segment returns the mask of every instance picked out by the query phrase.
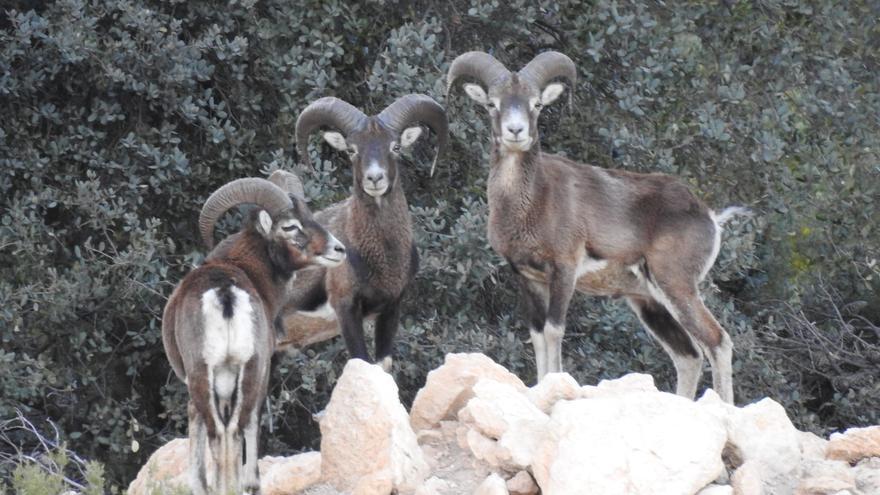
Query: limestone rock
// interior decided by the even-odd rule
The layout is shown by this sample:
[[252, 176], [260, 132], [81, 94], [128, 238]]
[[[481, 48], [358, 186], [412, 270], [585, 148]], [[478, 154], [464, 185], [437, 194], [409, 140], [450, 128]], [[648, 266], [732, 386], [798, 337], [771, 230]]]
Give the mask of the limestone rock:
[[[400, 491], [413, 491], [426, 479], [429, 469], [409, 422], [409, 418], [398, 397], [398, 389], [392, 377], [376, 365], [372, 365], [358, 359], [352, 359], [346, 365], [334, 389], [324, 417], [321, 422], [321, 478], [341, 491], [361, 489], [365, 493], [374, 486], [381, 488], [385, 477], [390, 478], [392, 487]], [[362, 478], [366, 479], [364, 487], [358, 485]]]
[[764, 399], [758, 402], [748, 405], [731, 414], [728, 429], [728, 441], [733, 451], [733, 456], [738, 459], [736, 463], [755, 461], [761, 465], [761, 479], [765, 493], [790, 493], [794, 491], [799, 477], [799, 468], [801, 460], [801, 436], [799, 431], [795, 429], [782, 406], [771, 399]]
[[539, 490], [537, 485], [531, 475], [526, 471], [520, 471], [514, 476], [507, 480], [506, 484], [510, 495], [537, 495]]
[[841, 460], [849, 462], [856, 462], [865, 458], [876, 457], [880, 457], [880, 425], [861, 428], [851, 428], [847, 430], [842, 434], [838, 433], [832, 434], [826, 449], [826, 457], [829, 459]]
[[497, 474], [493, 473], [485, 479], [473, 493], [475, 495], [509, 495], [509, 493], [504, 479]]
[[728, 485], [724, 485], [710, 484], [698, 492], [697, 495], [733, 495], [734, 491], [732, 487]]
[[763, 474], [761, 465], [759, 461], [749, 461], [744, 463], [735, 471], [731, 477], [731, 483], [734, 495], [765, 495], [762, 482]]
[[321, 467], [321, 454], [317, 452], [308, 452], [289, 457], [263, 457], [259, 462], [261, 491], [263, 495], [293, 495], [320, 481]]
[[853, 471], [857, 487], [860, 493], [867, 494], [880, 494], [880, 456], [863, 460], [853, 468]]
[[489, 379], [508, 384], [520, 391], [525, 391], [526, 387], [520, 379], [483, 354], [475, 353], [471, 354], [448, 354], [442, 366], [428, 373], [426, 385], [417, 393], [410, 412], [412, 428], [417, 431], [434, 427], [443, 419], [454, 419], [457, 413], [473, 395], [472, 389], [479, 379]]
[[554, 404], [560, 400], [573, 400], [580, 397], [580, 387], [576, 381], [567, 373], [549, 373], [536, 385], [528, 389], [526, 393], [529, 400], [539, 409], [546, 414], [549, 414]]
[[635, 392], [614, 397], [558, 402], [551, 413], [554, 435], [549, 437], [537, 448], [531, 468], [543, 493], [626, 493], [631, 495], [669, 493], [695, 493], [717, 478], [723, 469], [721, 454], [726, 438], [725, 429], [719, 420], [689, 400], [666, 393]]
[[179, 488], [184, 488], [188, 486], [187, 470], [188, 466], [188, 438], [179, 438], [170, 441], [161, 447], [152, 454], [146, 464], [142, 467], [137, 476], [128, 487], [128, 495], [148, 495], [156, 491], [172, 491]]
[[431, 477], [422, 485], [416, 490], [414, 495], [442, 495], [451, 489], [450, 484], [443, 480], [436, 477]]
[[464, 408], [459, 411], [459, 419], [466, 424], [473, 426], [486, 436], [497, 439], [505, 433], [512, 423], [522, 421], [545, 421], [550, 419], [530, 402], [524, 394], [518, 392], [516, 388], [508, 384], [488, 379], [481, 379], [473, 388], [475, 397], [470, 400]]

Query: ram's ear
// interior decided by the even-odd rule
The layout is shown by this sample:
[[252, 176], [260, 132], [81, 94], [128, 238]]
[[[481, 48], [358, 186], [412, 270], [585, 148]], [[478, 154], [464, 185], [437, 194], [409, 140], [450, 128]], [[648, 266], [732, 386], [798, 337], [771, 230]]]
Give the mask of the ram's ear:
[[258, 217], [257, 227], [260, 234], [268, 238], [272, 231], [273, 221], [271, 217], [268, 212], [264, 210], [260, 210]]
[[547, 86], [542, 92], [541, 97], [541, 102], [545, 107], [552, 103], [561, 95], [565, 88], [563, 84], [559, 83], [552, 83]]
[[406, 129], [401, 133], [400, 142], [401, 147], [406, 148], [410, 146], [421, 136], [422, 132], [422, 128], [419, 126], [414, 126]]
[[476, 84], [468, 83], [469, 84], [464, 84], [463, 88], [465, 92], [470, 98], [478, 103], [485, 105], [489, 102], [488, 96], [481, 86]]
[[323, 134], [324, 140], [333, 147], [338, 150], [343, 151], [347, 150], [347, 145], [346, 141], [344, 137], [341, 133], [332, 131], [328, 131]]

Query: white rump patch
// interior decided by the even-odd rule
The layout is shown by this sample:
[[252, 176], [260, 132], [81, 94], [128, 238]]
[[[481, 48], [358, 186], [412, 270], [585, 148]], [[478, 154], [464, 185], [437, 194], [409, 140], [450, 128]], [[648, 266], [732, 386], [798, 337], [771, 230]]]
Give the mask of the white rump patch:
[[230, 290], [233, 294], [232, 309], [232, 318], [226, 319], [223, 315], [223, 307], [217, 295], [217, 289], [211, 289], [205, 292], [202, 297], [202, 310], [204, 322], [204, 346], [202, 354], [210, 369], [222, 364], [229, 365], [243, 365], [254, 355], [254, 311], [248, 294], [239, 288], [231, 286]]

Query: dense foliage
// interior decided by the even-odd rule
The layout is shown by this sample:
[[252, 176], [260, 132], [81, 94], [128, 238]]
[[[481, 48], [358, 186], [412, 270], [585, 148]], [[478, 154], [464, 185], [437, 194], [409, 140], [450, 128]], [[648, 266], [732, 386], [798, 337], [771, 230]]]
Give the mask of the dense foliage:
[[[159, 337], [161, 310], [175, 283], [204, 256], [195, 228], [199, 207], [211, 190], [230, 179], [297, 167], [292, 128], [298, 112], [316, 97], [335, 94], [372, 113], [406, 93], [423, 91], [449, 107], [453, 147], [432, 180], [428, 174], [431, 139], [422, 144], [407, 163], [405, 177], [423, 263], [407, 304], [397, 346], [396, 379], [407, 402], [447, 351], [483, 351], [525, 378], [535, 376], [526, 332], [516, 315], [509, 270], [488, 246], [485, 235], [488, 132], [485, 116], [458, 91], [445, 100], [444, 74], [454, 56], [470, 49], [488, 50], [514, 70], [546, 48], [568, 53], [581, 69], [571, 111], [560, 102], [542, 115], [543, 148], [606, 167], [676, 174], [711, 205], [746, 204], [759, 213], [753, 220], [732, 224], [703, 294], [736, 343], [734, 376], [739, 403], [769, 395], [785, 404], [799, 426], [820, 432], [843, 426], [880, 422], [880, 297], [880, 231], [877, 203], [880, 198], [880, 32], [877, 2], [813, 0], [647, 2], [643, 0], [510, 0], [399, 1], [288, 0], [66, 0], [51, 2], [6, 1], [0, 22], [0, 420], [23, 414], [39, 429], [56, 423], [67, 446], [82, 456], [105, 461], [107, 480], [123, 487], [155, 447], [185, 432], [185, 389], [169, 371]], [[652, 373], [666, 390], [675, 385], [671, 363], [620, 301], [577, 298], [571, 307], [564, 365], [582, 383], [634, 370]], [[264, 416], [264, 453], [316, 448], [319, 436], [311, 414], [323, 408], [346, 356], [338, 339], [277, 360], [271, 390], [271, 414]], [[303, 171], [315, 208], [345, 197], [352, 182], [345, 157], [315, 142], [316, 169]], [[34, 447], [34, 433], [10, 431], [0, 447], [0, 476], [6, 478], [18, 454]]]

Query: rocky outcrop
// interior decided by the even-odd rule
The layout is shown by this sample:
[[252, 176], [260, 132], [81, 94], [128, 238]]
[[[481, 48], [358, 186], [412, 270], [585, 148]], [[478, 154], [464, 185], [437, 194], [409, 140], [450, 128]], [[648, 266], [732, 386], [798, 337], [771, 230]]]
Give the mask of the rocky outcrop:
[[[394, 380], [377, 366], [354, 359], [347, 364], [321, 421], [322, 451], [287, 457], [266, 457], [259, 462], [264, 495], [302, 494], [307, 495], [464, 495], [565, 495], [582, 493], [732, 495], [880, 495], [880, 427], [854, 428], [826, 439], [796, 429], [781, 406], [768, 398], [739, 408], [723, 402], [711, 389], [695, 402], [657, 390], [650, 375], [633, 374], [583, 387], [566, 373], [548, 374], [540, 384], [528, 388], [515, 376], [482, 354], [449, 354], [443, 365], [429, 374], [408, 415], [400, 402]], [[146, 494], [157, 488], [171, 490], [186, 485], [186, 439], [177, 439], [157, 450], [128, 489], [131, 495]]]

